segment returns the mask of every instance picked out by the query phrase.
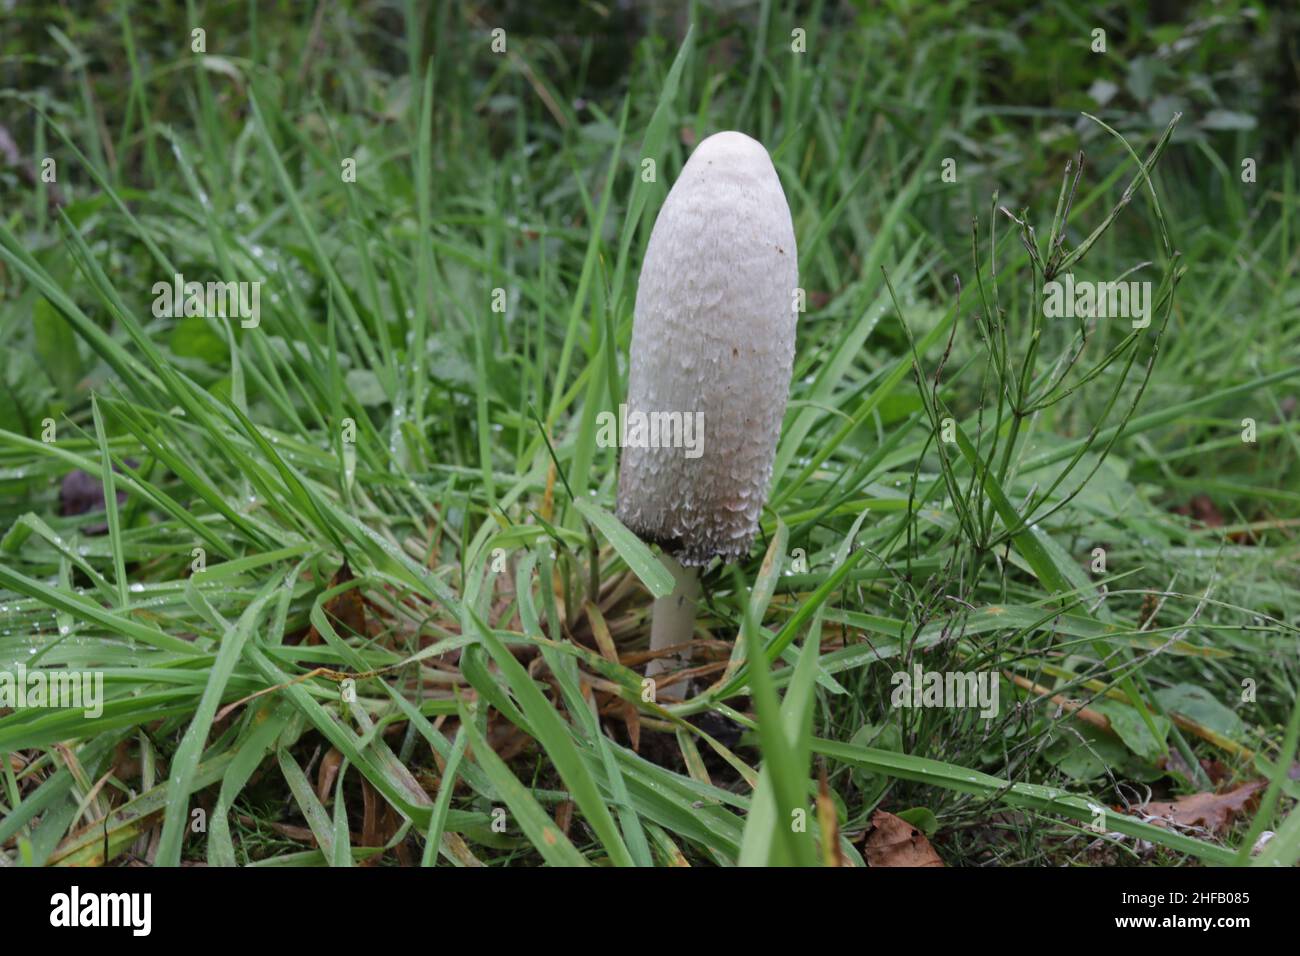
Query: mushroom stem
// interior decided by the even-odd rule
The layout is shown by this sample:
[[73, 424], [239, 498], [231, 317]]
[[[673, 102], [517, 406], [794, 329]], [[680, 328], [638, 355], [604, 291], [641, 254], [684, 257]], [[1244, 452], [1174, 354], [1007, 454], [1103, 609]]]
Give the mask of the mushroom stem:
[[[685, 567], [669, 554], [661, 552], [661, 561], [673, 576], [675, 585], [671, 594], [655, 600], [653, 604], [650, 643], [650, 650], [656, 651], [675, 645], [688, 643], [693, 638], [697, 599], [700, 594], [699, 569], [694, 567]], [[647, 664], [646, 676], [652, 678], [687, 662], [689, 651], [681, 651], [675, 655], [653, 659]], [[687, 695], [687, 685], [678, 683], [658, 695], [681, 700]]]

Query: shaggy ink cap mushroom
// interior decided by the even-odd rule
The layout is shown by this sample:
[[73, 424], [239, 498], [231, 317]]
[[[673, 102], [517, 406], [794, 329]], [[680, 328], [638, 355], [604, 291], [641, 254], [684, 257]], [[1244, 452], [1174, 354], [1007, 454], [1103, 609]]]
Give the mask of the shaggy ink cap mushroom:
[[[635, 307], [626, 420], [702, 421], [695, 455], [666, 441], [623, 441], [617, 506], [620, 519], [643, 539], [661, 544], [663, 565], [674, 575], [674, 591], [654, 601], [646, 676], [655, 678], [687, 660], [699, 590], [698, 568], [718, 557], [727, 563], [746, 554], [757, 531], [788, 396], [795, 341], [795, 291], [798, 285], [797, 252], [788, 204], [769, 156], [761, 144], [739, 132], [722, 132], [699, 143], [667, 197], [653, 227], [639, 279]], [[685, 697], [690, 683], [679, 675], [664, 683], [664, 696]]]

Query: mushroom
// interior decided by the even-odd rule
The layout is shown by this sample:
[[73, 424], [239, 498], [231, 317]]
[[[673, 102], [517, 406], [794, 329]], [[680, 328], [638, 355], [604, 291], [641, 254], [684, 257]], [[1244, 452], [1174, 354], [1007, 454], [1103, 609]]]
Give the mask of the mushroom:
[[[654, 601], [650, 650], [688, 643], [693, 636], [699, 569], [717, 557], [728, 563], [746, 554], [757, 531], [788, 396], [794, 354], [798, 276], [796, 243], [787, 199], [764, 145], [741, 133], [729, 131], [712, 135], [698, 145], [666, 198], [652, 229], [638, 284], [632, 334], [627, 421], [632, 427], [646, 420], [701, 425], [697, 448], [665, 447], [663, 428], [638, 435], [624, 429], [617, 512], [621, 520], [644, 540], [661, 546], [661, 560], [675, 577], [673, 594]], [[651, 677], [674, 666], [658, 657], [646, 669]]]

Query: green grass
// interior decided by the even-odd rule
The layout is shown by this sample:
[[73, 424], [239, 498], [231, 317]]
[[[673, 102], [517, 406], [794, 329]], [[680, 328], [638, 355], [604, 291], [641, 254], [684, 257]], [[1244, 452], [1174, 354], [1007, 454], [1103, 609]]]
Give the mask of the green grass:
[[[568, 37], [513, 11], [506, 54], [491, 52], [491, 16], [448, 5], [364, 3], [310, 10], [258, 5], [86, 16], [23, 7], [15, 42], [0, 41], [0, 95], [23, 150], [58, 161], [55, 185], [0, 164], [0, 667], [101, 672], [104, 711], [0, 707], [0, 864], [301, 865], [863, 865], [862, 837], [876, 808], [923, 820], [947, 865], [1293, 865], [1300, 857], [1300, 791], [1290, 773], [1300, 731], [1300, 352], [1294, 124], [1242, 121], [1221, 70], [1253, 50], [1264, 82], [1269, 25], [1248, 26], [1233, 6], [1194, 50], [1157, 56], [1157, 45], [1209, 29], [1190, 21], [1124, 30], [1129, 5], [1097, 5], [1113, 49], [1094, 56], [1073, 5], [1044, 4], [1031, 24], [999, 9], [971, 24], [961, 6], [856, 13], [825, 3], [796, 18], [772, 5], [632, 23], [584, 7]], [[667, 707], [643, 699], [641, 674], [652, 598], [672, 588], [654, 554], [614, 519], [617, 453], [596, 443], [596, 414], [623, 401], [637, 272], [655, 214], [696, 140], [733, 127], [767, 144], [792, 205], [807, 303], [763, 533], [746, 561], [705, 573], [694, 696]], [[1150, 326], [1043, 318], [1043, 284], [1060, 273], [1111, 281], [1139, 268], [1157, 294]], [[964, 708], [894, 708], [891, 675], [917, 665], [1000, 675], [1001, 710], [991, 722]], [[1200, 759], [1223, 765], [1221, 787], [1267, 779], [1261, 801], [1224, 831], [1153, 826], [1140, 803], [1211, 789]], [[190, 280], [264, 281], [260, 326], [226, 318], [154, 317], [152, 286], [180, 271]], [[104, 483], [106, 514], [61, 515], [59, 485], [76, 468]], [[188, 26], [207, 28], [207, 56], [190, 53]], [[1122, 87], [1104, 104], [1086, 94], [1099, 79]], [[1258, 182], [1240, 182], [1242, 156], [1260, 157]], [[793, 27], [808, 29], [808, 53], [789, 52]], [[1106, 718], [1103, 732], [1060, 700]]]

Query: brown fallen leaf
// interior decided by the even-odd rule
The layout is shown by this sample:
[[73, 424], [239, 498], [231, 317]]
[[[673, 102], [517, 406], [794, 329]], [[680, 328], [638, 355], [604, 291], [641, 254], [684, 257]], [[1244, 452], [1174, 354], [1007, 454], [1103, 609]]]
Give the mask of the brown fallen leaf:
[[823, 859], [826, 865], [839, 867], [847, 865], [840, 844], [840, 834], [837, 810], [830, 793], [825, 766], [819, 767], [819, 788], [816, 805], [821, 836]]
[[[367, 636], [365, 605], [359, 588], [350, 588], [328, 600], [324, 605], [324, 610], [335, 630], [341, 637], [347, 637], [354, 633]], [[346, 560], [332, 578], [329, 588], [333, 588], [353, 580], [354, 576]], [[307, 645], [315, 645], [323, 643], [323, 639], [313, 624], [302, 642]]]
[[1212, 499], [1204, 493], [1198, 493], [1192, 497], [1188, 503], [1177, 506], [1173, 509], [1174, 513], [1189, 517], [1204, 527], [1222, 527], [1225, 523], [1221, 513]]
[[1204, 792], [1182, 797], [1170, 802], [1153, 801], [1137, 809], [1152, 818], [1148, 822], [1163, 826], [1173, 825], [1191, 827], [1203, 827], [1215, 833], [1224, 829], [1238, 813], [1244, 812], [1256, 799], [1258, 794], [1266, 785], [1266, 781], [1256, 779], [1226, 793]]
[[[1230, 776], [1231, 772], [1230, 768], [1220, 761], [1203, 758], [1198, 760], [1209, 781], [1213, 785], [1217, 786]], [[1165, 770], [1175, 772], [1190, 780], [1192, 776], [1191, 770], [1179, 751], [1171, 748], [1169, 755], [1158, 763]]]
[[331, 748], [322, 759], [318, 767], [316, 791], [317, 796], [321, 803], [328, 806], [332, 798], [335, 780], [342, 764], [343, 756], [336, 748]]
[[871, 827], [867, 833], [864, 847], [868, 865], [872, 867], [943, 867], [944, 864], [927, 839], [919, 830], [903, 819], [882, 810], [876, 810], [871, 816]]
[[1144, 594], [1138, 617], [1138, 630], [1145, 630], [1151, 625], [1155, 616], [1160, 610], [1160, 600], [1154, 593], [1148, 592]]
[[557, 807], [555, 813], [555, 819], [556, 825], [562, 833], [568, 836], [570, 832], [574, 808], [573, 802], [565, 800], [561, 802]]

